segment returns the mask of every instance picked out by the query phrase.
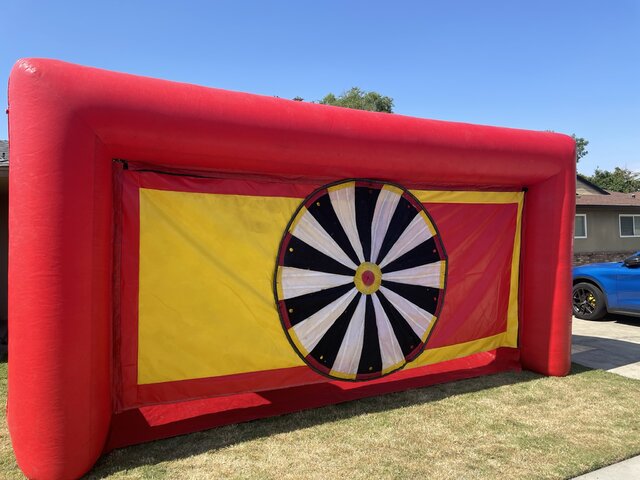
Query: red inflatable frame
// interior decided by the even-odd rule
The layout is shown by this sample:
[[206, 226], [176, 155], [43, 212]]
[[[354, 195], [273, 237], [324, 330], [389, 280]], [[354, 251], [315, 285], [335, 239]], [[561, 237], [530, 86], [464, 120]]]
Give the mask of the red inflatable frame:
[[[124, 159], [176, 169], [207, 170], [296, 178], [309, 177], [328, 182], [344, 178], [377, 178], [451, 188], [498, 189], [527, 189], [523, 220], [520, 303], [519, 357], [503, 360], [546, 375], [566, 375], [570, 366], [570, 298], [575, 182], [575, 144], [571, 138], [557, 134], [444, 122], [343, 109], [187, 85], [88, 68], [53, 60], [27, 59], [16, 63], [9, 82], [9, 123], [12, 160], [10, 182], [9, 340], [9, 426], [18, 463], [29, 478], [73, 478], [86, 472], [106, 448], [191, 431], [195, 429], [361, 397], [366, 391], [344, 389], [338, 396], [326, 394], [321, 385], [301, 386], [297, 401], [284, 408], [275, 391], [270, 405], [255, 404], [241, 415], [222, 418], [211, 409], [200, 423], [178, 417], [176, 426], [170, 427], [165, 419], [152, 429], [137, 410], [114, 416], [114, 396], [112, 392], [114, 276], [114, 200], [113, 159]], [[429, 380], [416, 380], [410, 371], [402, 381], [406, 387], [499, 370], [499, 351], [432, 366]], [[197, 401], [184, 408], [198, 410]], [[157, 415], [172, 416], [166, 408]], [[250, 394], [243, 405], [251, 405]]]

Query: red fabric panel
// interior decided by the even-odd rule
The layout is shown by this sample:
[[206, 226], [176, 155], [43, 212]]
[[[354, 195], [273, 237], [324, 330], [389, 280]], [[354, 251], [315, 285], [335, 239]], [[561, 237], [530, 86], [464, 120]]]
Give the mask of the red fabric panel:
[[[123, 183], [122, 251], [121, 320], [116, 326], [121, 347], [116, 370], [117, 411], [139, 406], [205, 397], [289, 387], [327, 381], [307, 367], [266, 371], [212, 378], [205, 378], [146, 385], [137, 385], [137, 347], [139, 220], [139, 187], [173, 191], [224, 194], [298, 197], [303, 199], [318, 186], [261, 179], [239, 179], [228, 175], [222, 178], [206, 178], [138, 170], [126, 170], [122, 173]], [[425, 206], [435, 220], [448, 253], [448, 277], [444, 305], [438, 321], [426, 349], [453, 345], [505, 332], [510, 285], [511, 264], [517, 215], [517, 204], [430, 204]]]
[[174, 436], [224, 425], [284, 414], [306, 409], [379, 395], [510, 370], [520, 371], [517, 349], [499, 349], [495, 351], [477, 354], [464, 358], [399, 372], [393, 377], [393, 381], [382, 379], [365, 383], [338, 382], [334, 381], [255, 393], [250, 393], [164, 405], [144, 407], [130, 410], [115, 415], [105, 451], [125, 446]]
[[505, 331], [510, 290], [510, 277], [517, 216], [517, 204], [428, 204], [427, 208], [438, 226], [448, 255], [448, 274], [444, 305], [438, 322], [426, 348], [436, 348], [465, 342], [498, 334]]
[[228, 395], [234, 392], [257, 392], [300, 385], [326, 382], [327, 379], [305, 366], [275, 370], [269, 370], [217, 377], [141, 385], [128, 385], [136, 396], [135, 405], [148, 405], [171, 402], [180, 400]]
[[311, 192], [322, 185], [307, 179], [298, 179], [291, 181], [284, 178], [279, 178], [258, 177], [216, 174], [205, 177], [198, 177], [193, 174], [176, 174], [169, 171], [153, 171], [143, 170], [141, 166], [132, 164], [126, 172], [126, 176], [131, 178], [132, 185], [137, 185], [138, 188], [147, 188], [160, 190], [218, 194], [228, 194], [258, 196], [283, 197], [298, 198], [303, 199]]

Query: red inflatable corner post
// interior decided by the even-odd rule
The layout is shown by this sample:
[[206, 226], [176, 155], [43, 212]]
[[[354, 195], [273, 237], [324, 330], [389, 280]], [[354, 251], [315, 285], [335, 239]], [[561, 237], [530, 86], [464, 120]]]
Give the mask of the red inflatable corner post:
[[82, 67], [52, 60], [28, 59], [16, 63], [9, 82], [9, 119], [11, 154], [9, 237], [9, 378], [8, 423], [18, 463], [27, 476], [44, 480], [80, 477], [108, 449], [220, 425], [504, 370], [524, 368], [549, 375], [566, 375], [570, 365], [570, 288], [575, 185], [575, 145], [571, 138], [556, 134], [443, 122], [345, 109], [193, 86]]

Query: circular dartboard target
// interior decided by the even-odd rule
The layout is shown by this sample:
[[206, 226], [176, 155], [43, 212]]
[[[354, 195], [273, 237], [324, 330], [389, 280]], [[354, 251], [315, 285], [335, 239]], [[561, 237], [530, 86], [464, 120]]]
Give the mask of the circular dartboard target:
[[288, 225], [280, 246], [275, 275], [275, 295], [284, 330], [292, 345], [303, 360], [316, 371], [333, 378], [347, 380], [367, 380], [383, 376], [403, 367], [421, 353], [442, 307], [446, 277], [446, 255], [436, 227], [423, 205], [407, 190], [395, 184], [365, 180], [348, 180], [320, 188], [303, 201]]

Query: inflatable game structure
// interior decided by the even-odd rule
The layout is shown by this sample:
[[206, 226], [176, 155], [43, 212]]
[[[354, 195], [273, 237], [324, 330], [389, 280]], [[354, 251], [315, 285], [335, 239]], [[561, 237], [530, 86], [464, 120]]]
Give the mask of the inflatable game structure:
[[88, 471], [101, 454], [114, 448], [218, 426], [447, 381], [522, 368], [548, 375], [566, 375], [570, 365], [570, 288], [575, 185], [575, 145], [571, 138], [558, 134], [444, 122], [359, 111], [200, 87], [88, 68], [53, 60], [28, 59], [17, 62], [9, 80], [10, 177], [9, 342], [8, 424], [17, 460], [27, 477], [43, 479], [74, 478]]

